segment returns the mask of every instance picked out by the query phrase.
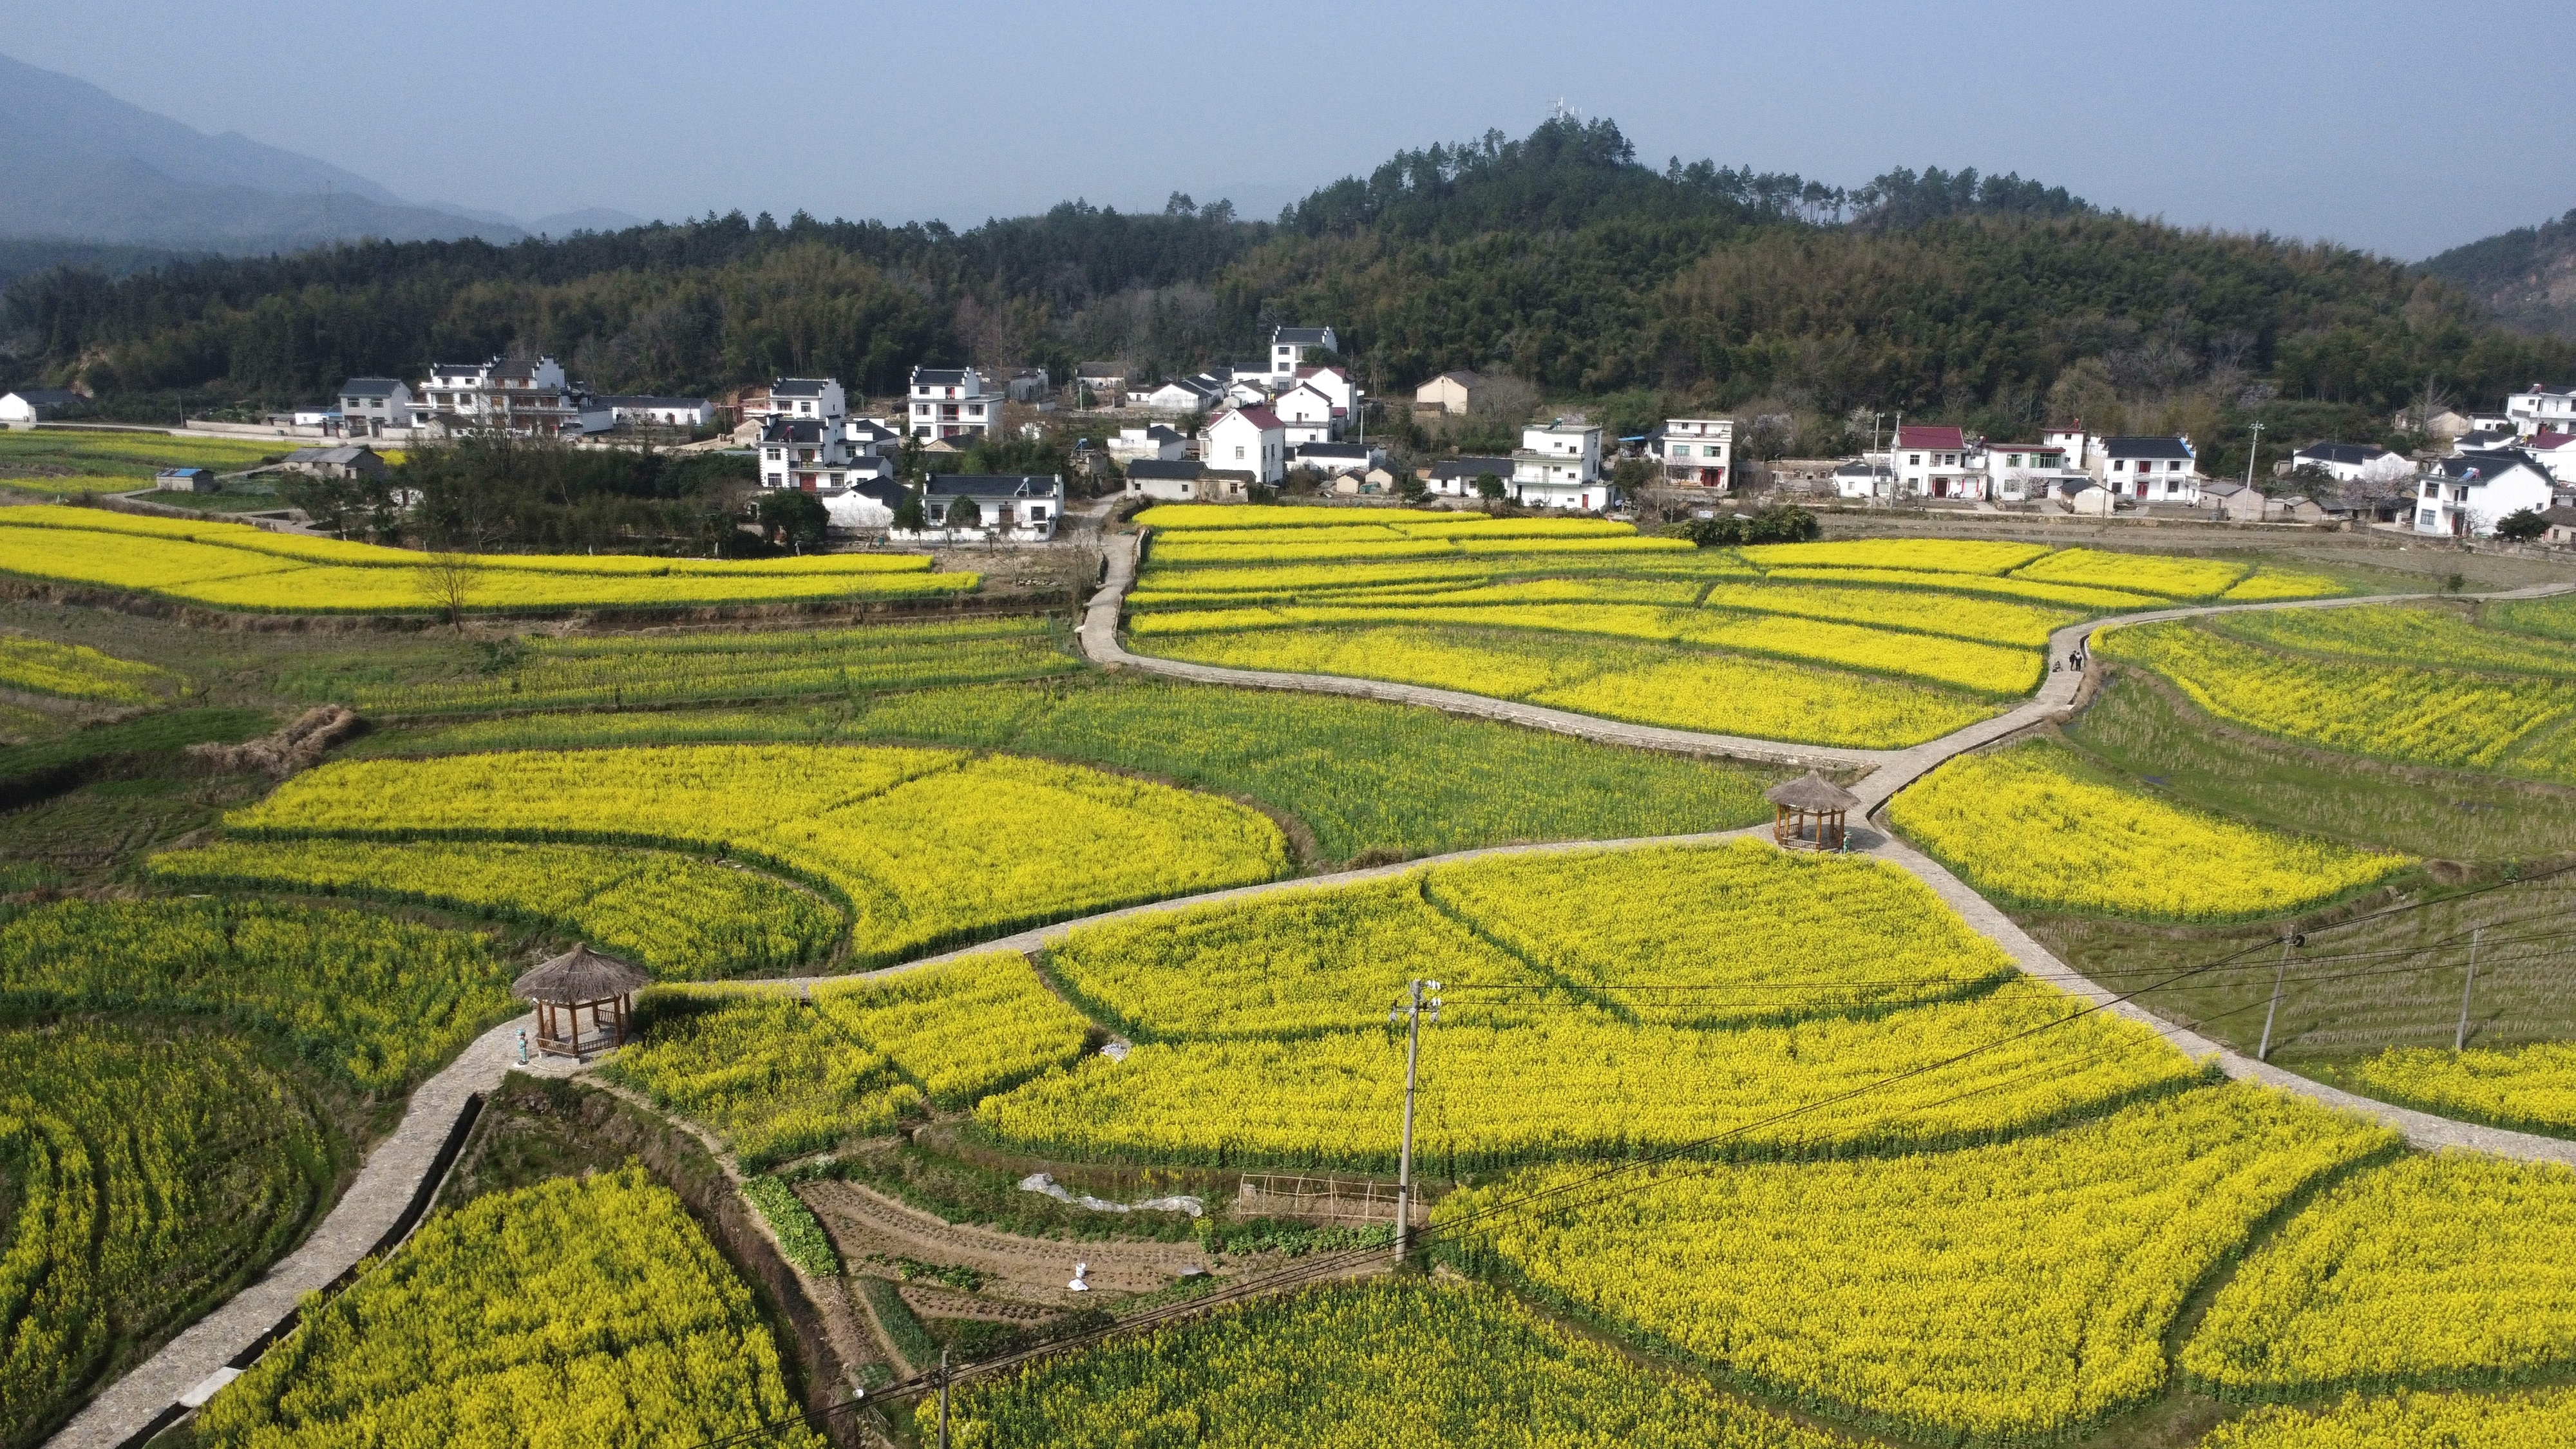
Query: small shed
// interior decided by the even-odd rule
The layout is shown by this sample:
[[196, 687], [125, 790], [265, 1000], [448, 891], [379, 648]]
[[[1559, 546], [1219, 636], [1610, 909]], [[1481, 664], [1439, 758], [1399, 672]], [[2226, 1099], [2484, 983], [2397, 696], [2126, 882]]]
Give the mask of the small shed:
[[528, 971], [511, 984], [512, 996], [536, 1004], [539, 1015], [538, 1049], [543, 1053], [579, 1057], [585, 1046], [580, 1012], [588, 1008], [595, 1037], [588, 1042], [591, 1050], [624, 1044], [632, 1017], [632, 995], [649, 983], [649, 975], [638, 967], [594, 951], [578, 941], [569, 951]]
[[1792, 849], [1841, 850], [1845, 845], [1847, 812], [1859, 806], [1859, 798], [1812, 770], [1801, 777], [1775, 786], [1764, 793], [1775, 806], [1774, 842]]
[[198, 493], [209, 493], [219, 491], [219, 485], [212, 469], [201, 467], [176, 467], [156, 470], [156, 485], [159, 490]]

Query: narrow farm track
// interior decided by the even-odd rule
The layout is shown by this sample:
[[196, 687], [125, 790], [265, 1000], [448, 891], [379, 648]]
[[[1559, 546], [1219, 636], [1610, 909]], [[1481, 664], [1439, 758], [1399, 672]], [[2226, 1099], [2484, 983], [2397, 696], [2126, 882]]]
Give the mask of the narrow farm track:
[[356, 1178], [302, 1244], [261, 1277], [110, 1384], [47, 1442], [51, 1449], [109, 1449], [129, 1442], [186, 1394], [235, 1362], [296, 1313], [303, 1295], [325, 1289], [381, 1245], [426, 1184], [471, 1097], [492, 1092], [511, 1069], [566, 1075], [571, 1064], [548, 1060], [517, 1068], [518, 1033], [534, 1029], [534, 1016], [523, 1016], [494, 1027], [470, 1043], [446, 1068], [414, 1088], [400, 1125], [371, 1151]]
[[[1634, 724], [1452, 690], [1343, 676], [1262, 671], [1204, 665], [1131, 653], [1117, 636], [1125, 595], [1136, 579], [1138, 539], [1132, 535], [1107, 543], [1107, 579], [1088, 603], [1077, 635], [1087, 658], [1097, 664], [1201, 683], [1346, 695], [1420, 706], [1570, 735], [1605, 744], [1802, 767], [1869, 772], [1854, 788], [1866, 811], [1874, 811], [1907, 785], [1949, 759], [2048, 721], [2074, 703], [2085, 677], [2078, 666], [2092, 633], [2103, 628], [2229, 612], [2297, 608], [2336, 608], [2462, 596], [2437, 594], [2381, 595], [2322, 600], [2183, 606], [2099, 618], [2056, 630], [2048, 643], [2049, 672], [2034, 697], [2000, 715], [1919, 745], [1897, 750], [1806, 746], [1744, 737]], [[2484, 599], [2535, 598], [2576, 591], [2576, 583], [2533, 586], [2474, 597]]]
[[[2048, 722], [2074, 705], [2085, 677], [2078, 664], [2094, 631], [2120, 625], [2247, 610], [2350, 607], [2459, 596], [2426, 594], [2177, 607], [2097, 619], [2055, 631], [2048, 644], [2049, 672], [2034, 697], [2000, 715], [1906, 750], [1835, 749], [1633, 724], [1449, 690], [1345, 677], [1222, 668], [1132, 654], [1117, 638], [1124, 598], [1135, 579], [1137, 542], [1133, 536], [1107, 541], [1108, 578], [1086, 607], [1078, 637], [1092, 663], [1200, 683], [1344, 695], [1428, 707], [1627, 747], [1865, 774], [1854, 787], [1866, 815], [1949, 759]], [[492, 1091], [515, 1064], [516, 1033], [530, 1017], [488, 1031], [413, 1094], [400, 1127], [371, 1153], [356, 1181], [297, 1252], [108, 1387], [48, 1443], [49, 1449], [113, 1449], [132, 1440], [191, 1389], [245, 1353], [294, 1312], [300, 1296], [335, 1281], [378, 1243], [425, 1183], [471, 1095]], [[2510, 1159], [2576, 1164], [2576, 1142], [2466, 1123], [2358, 1097], [2265, 1064], [2160, 1018], [2077, 974], [1946, 869], [1878, 830], [1854, 830], [1854, 844], [1915, 874], [2028, 973], [2149, 1027], [2195, 1059], [2215, 1059], [2230, 1078], [2257, 1081], [2386, 1123], [2419, 1148], [2462, 1147]], [[1387, 878], [1429, 866], [1503, 856], [1685, 845], [1761, 836], [1764, 826], [1715, 833], [1490, 847], [1149, 903], [1040, 927], [863, 974], [884, 976], [991, 951], [1034, 952], [1082, 927], [1114, 920]], [[2483, 599], [2534, 598], [2576, 592], [2574, 582], [2474, 596]], [[788, 978], [771, 983], [788, 989], [843, 977]], [[572, 1071], [551, 1062], [528, 1070]]]

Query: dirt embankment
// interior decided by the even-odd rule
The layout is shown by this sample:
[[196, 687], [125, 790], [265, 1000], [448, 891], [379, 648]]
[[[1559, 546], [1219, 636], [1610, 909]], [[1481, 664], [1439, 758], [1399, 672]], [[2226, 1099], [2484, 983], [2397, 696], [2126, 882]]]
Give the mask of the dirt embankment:
[[[1209, 1271], [1213, 1266], [1195, 1242], [1121, 1241], [1060, 1241], [1022, 1237], [973, 1226], [952, 1224], [855, 1183], [823, 1180], [800, 1189], [852, 1271], [863, 1271], [872, 1255], [973, 1269], [985, 1278], [985, 1295], [1052, 1311], [1082, 1306], [1092, 1299], [1068, 1288], [1077, 1262], [1089, 1265], [1084, 1279], [1094, 1290], [1114, 1294], [1144, 1293], [1166, 1287], [1190, 1270]], [[926, 1292], [918, 1306], [939, 1316], [1019, 1317], [1014, 1313], [964, 1313], [951, 1301], [967, 1297]]]

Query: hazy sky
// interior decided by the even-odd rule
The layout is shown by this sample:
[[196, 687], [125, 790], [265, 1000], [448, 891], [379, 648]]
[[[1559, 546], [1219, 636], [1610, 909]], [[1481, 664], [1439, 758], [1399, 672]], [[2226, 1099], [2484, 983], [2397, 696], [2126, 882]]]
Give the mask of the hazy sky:
[[596, 204], [659, 218], [735, 209], [972, 223], [1078, 196], [1124, 208], [1155, 207], [1175, 188], [1263, 216], [1317, 184], [1371, 167], [1396, 149], [1535, 125], [1555, 100], [1617, 120], [1647, 160], [1708, 158], [1853, 185], [1895, 165], [2019, 170], [2108, 205], [2181, 223], [2335, 239], [2410, 258], [2576, 207], [2576, 149], [2564, 145], [2576, 50], [2534, 33], [2529, 5], [2167, 1], [2111, 4], [1415, 5], [830, 4], [785, 0], [757, 6], [457, 0], [385, 8], [293, 0], [89, 0], [80, 5], [12, 4], [7, 51], [208, 131], [233, 131], [347, 166], [406, 196], [533, 216]]

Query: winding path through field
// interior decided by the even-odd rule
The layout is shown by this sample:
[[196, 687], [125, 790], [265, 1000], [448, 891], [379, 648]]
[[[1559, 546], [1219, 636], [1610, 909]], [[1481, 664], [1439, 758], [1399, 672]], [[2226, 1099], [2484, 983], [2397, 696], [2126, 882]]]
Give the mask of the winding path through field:
[[[1450, 690], [1339, 676], [1266, 672], [1203, 665], [1130, 653], [1117, 637], [1125, 595], [1135, 578], [1137, 541], [1133, 535], [1107, 541], [1108, 578], [1086, 607], [1078, 639], [1093, 663], [1199, 683], [1335, 694], [1420, 706], [1630, 747], [1866, 774], [1854, 787], [1867, 814], [1949, 759], [2048, 722], [2073, 706], [2080, 690], [2089, 637], [2104, 627], [2243, 610], [2347, 607], [2451, 596], [2425, 594], [2177, 607], [2098, 619], [2057, 630], [2048, 643], [2050, 670], [2036, 694], [2016, 708], [1931, 741], [1902, 750], [1836, 749], [1634, 724]], [[400, 1127], [371, 1153], [357, 1180], [300, 1249], [114, 1383], [49, 1441], [49, 1449], [113, 1449], [148, 1427], [192, 1389], [253, 1348], [293, 1311], [302, 1294], [331, 1284], [375, 1246], [427, 1180], [470, 1095], [490, 1092], [515, 1064], [516, 1032], [525, 1018], [491, 1030], [414, 1093]], [[2151, 1028], [2194, 1059], [2215, 1059], [2229, 1077], [2256, 1081], [2375, 1118], [2421, 1148], [2461, 1147], [2515, 1159], [2576, 1164], [2576, 1142], [2466, 1123], [2363, 1098], [2265, 1064], [2151, 1013], [2075, 972], [1949, 871], [1902, 843], [1871, 830], [1866, 852], [1910, 870], [2030, 974]], [[1507, 855], [1646, 848], [1760, 836], [1766, 827], [1703, 834], [1491, 847], [1144, 904], [1033, 929], [866, 974], [880, 976], [996, 950], [1031, 952], [1097, 922], [1384, 878], [1434, 865]], [[2479, 595], [2488, 599], [2541, 597], [2576, 591], [2574, 582]], [[789, 978], [783, 988], [844, 978]]]

